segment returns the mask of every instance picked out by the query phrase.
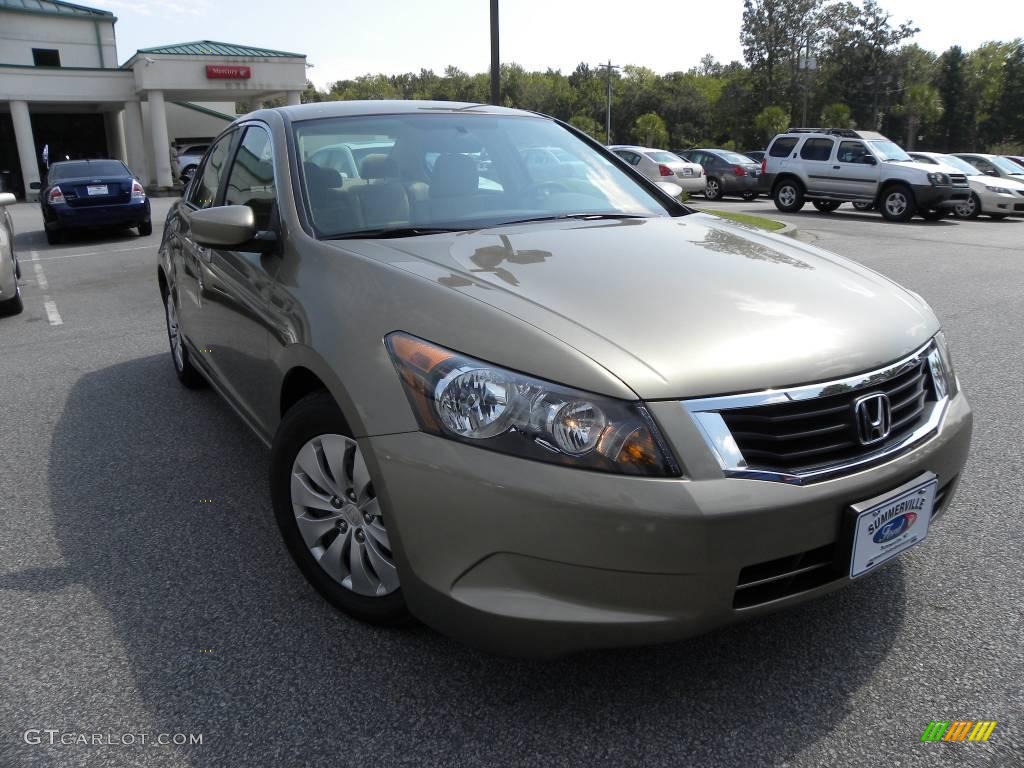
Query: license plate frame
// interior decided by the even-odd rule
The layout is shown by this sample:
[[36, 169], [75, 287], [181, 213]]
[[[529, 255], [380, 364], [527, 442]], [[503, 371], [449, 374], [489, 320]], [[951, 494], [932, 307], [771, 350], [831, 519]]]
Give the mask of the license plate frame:
[[850, 544], [849, 575], [851, 579], [859, 578], [924, 541], [927, 537], [930, 521], [934, 512], [935, 498], [938, 487], [938, 477], [929, 471], [898, 487], [870, 499], [851, 505], [847, 513]]

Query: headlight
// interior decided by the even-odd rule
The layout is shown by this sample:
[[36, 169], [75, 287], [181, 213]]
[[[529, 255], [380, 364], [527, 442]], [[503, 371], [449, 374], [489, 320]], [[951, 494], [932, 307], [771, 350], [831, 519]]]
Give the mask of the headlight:
[[648, 476], [680, 476], [679, 468], [644, 405], [580, 391], [518, 373], [446, 349], [398, 331], [384, 339], [423, 432], [526, 458], [601, 471]]
[[[945, 388], [946, 392], [951, 399], [958, 393], [958, 384], [947, 341], [944, 332], [940, 331], [935, 337], [936, 344], [939, 354], [939, 362], [942, 370], [936, 370], [936, 366], [932, 364], [932, 372], [936, 385], [940, 389]], [[940, 398], [942, 394], [940, 390], [939, 394]]]
[[987, 186], [987, 190], [992, 193], [1012, 195], [1012, 191], [1007, 188], [995, 186]]
[[950, 178], [947, 174], [935, 172], [937, 173], [929, 173], [927, 178], [932, 185], [940, 185], [944, 186], [950, 184]]

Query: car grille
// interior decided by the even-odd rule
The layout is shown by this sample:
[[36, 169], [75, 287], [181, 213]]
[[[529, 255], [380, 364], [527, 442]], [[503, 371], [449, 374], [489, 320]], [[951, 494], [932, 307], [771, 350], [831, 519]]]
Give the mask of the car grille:
[[[874, 382], [871, 386], [830, 396], [721, 411], [721, 415], [749, 468], [796, 473], [855, 459], [868, 452], [899, 441], [913, 432], [925, 418], [927, 401], [936, 399], [925, 357], [919, 357], [912, 366], [883, 381]], [[885, 442], [865, 447], [858, 439], [854, 409], [856, 400], [870, 392], [884, 392], [891, 402], [891, 430]]]
[[954, 186], [968, 186], [967, 177], [963, 174], [957, 174], [953, 173], [955, 174], [950, 174], [951, 184]]
[[[811, 590], [846, 576], [849, 570], [849, 552], [836, 541], [811, 550], [744, 567], [739, 574], [733, 600], [733, 609], [749, 608]], [[944, 511], [950, 489], [954, 487], [958, 476], [954, 476], [940, 486], [935, 493], [932, 519]]]

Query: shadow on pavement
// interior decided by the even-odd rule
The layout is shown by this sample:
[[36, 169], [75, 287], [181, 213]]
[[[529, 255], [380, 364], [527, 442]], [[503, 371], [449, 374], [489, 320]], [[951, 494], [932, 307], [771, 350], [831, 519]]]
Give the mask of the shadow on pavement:
[[266, 480], [268, 453], [212, 392], [187, 392], [177, 384], [168, 359], [161, 354], [84, 375], [71, 391], [54, 433], [49, 479], [57, 534], [66, 568], [42, 575], [44, 591], [74, 580], [86, 585], [109, 611], [149, 715], [168, 731], [203, 732], [206, 742], [183, 753], [195, 766], [315, 765], [324, 763], [398, 765], [779, 765], [829, 732], [850, 708], [848, 700], [885, 659], [903, 620], [904, 584], [900, 565], [814, 604], [686, 642], [644, 649], [587, 653], [551, 662], [529, 662], [485, 656], [420, 627], [398, 631], [363, 626], [330, 609], [302, 580], [286, 554], [272, 518]]

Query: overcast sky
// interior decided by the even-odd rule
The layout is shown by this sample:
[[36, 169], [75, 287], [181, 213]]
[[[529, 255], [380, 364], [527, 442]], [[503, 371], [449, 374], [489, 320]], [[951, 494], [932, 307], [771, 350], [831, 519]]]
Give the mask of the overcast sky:
[[[112, 10], [120, 19], [116, 27], [120, 62], [126, 61], [138, 48], [207, 39], [306, 53], [311, 64], [310, 77], [318, 86], [372, 72], [398, 73], [426, 68], [441, 71], [449, 63], [469, 72], [484, 72], [489, 66], [488, 1], [482, 0], [290, 0], [284, 2], [232, 0], [76, 0], [81, 4]], [[743, 58], [738, 40], [743, 0], [651, 0], [635, 3], [612, 0], [501, 0], [501, 61], [518, 63], [529, 70], [551, 68], [569, 72], [581, 61], [595, 63], [608, 60], [646, 66], [660, 72], [690, 69], [708, 51], [722, 62]], [[990, 39], [1007, 39], [1024, 34], [1024, 4], [1009, 0], [881, 0], [896, 22], [912, 19], [921, 30], [914, 42], [937, 52], [957, 43], [968, 49]]]

